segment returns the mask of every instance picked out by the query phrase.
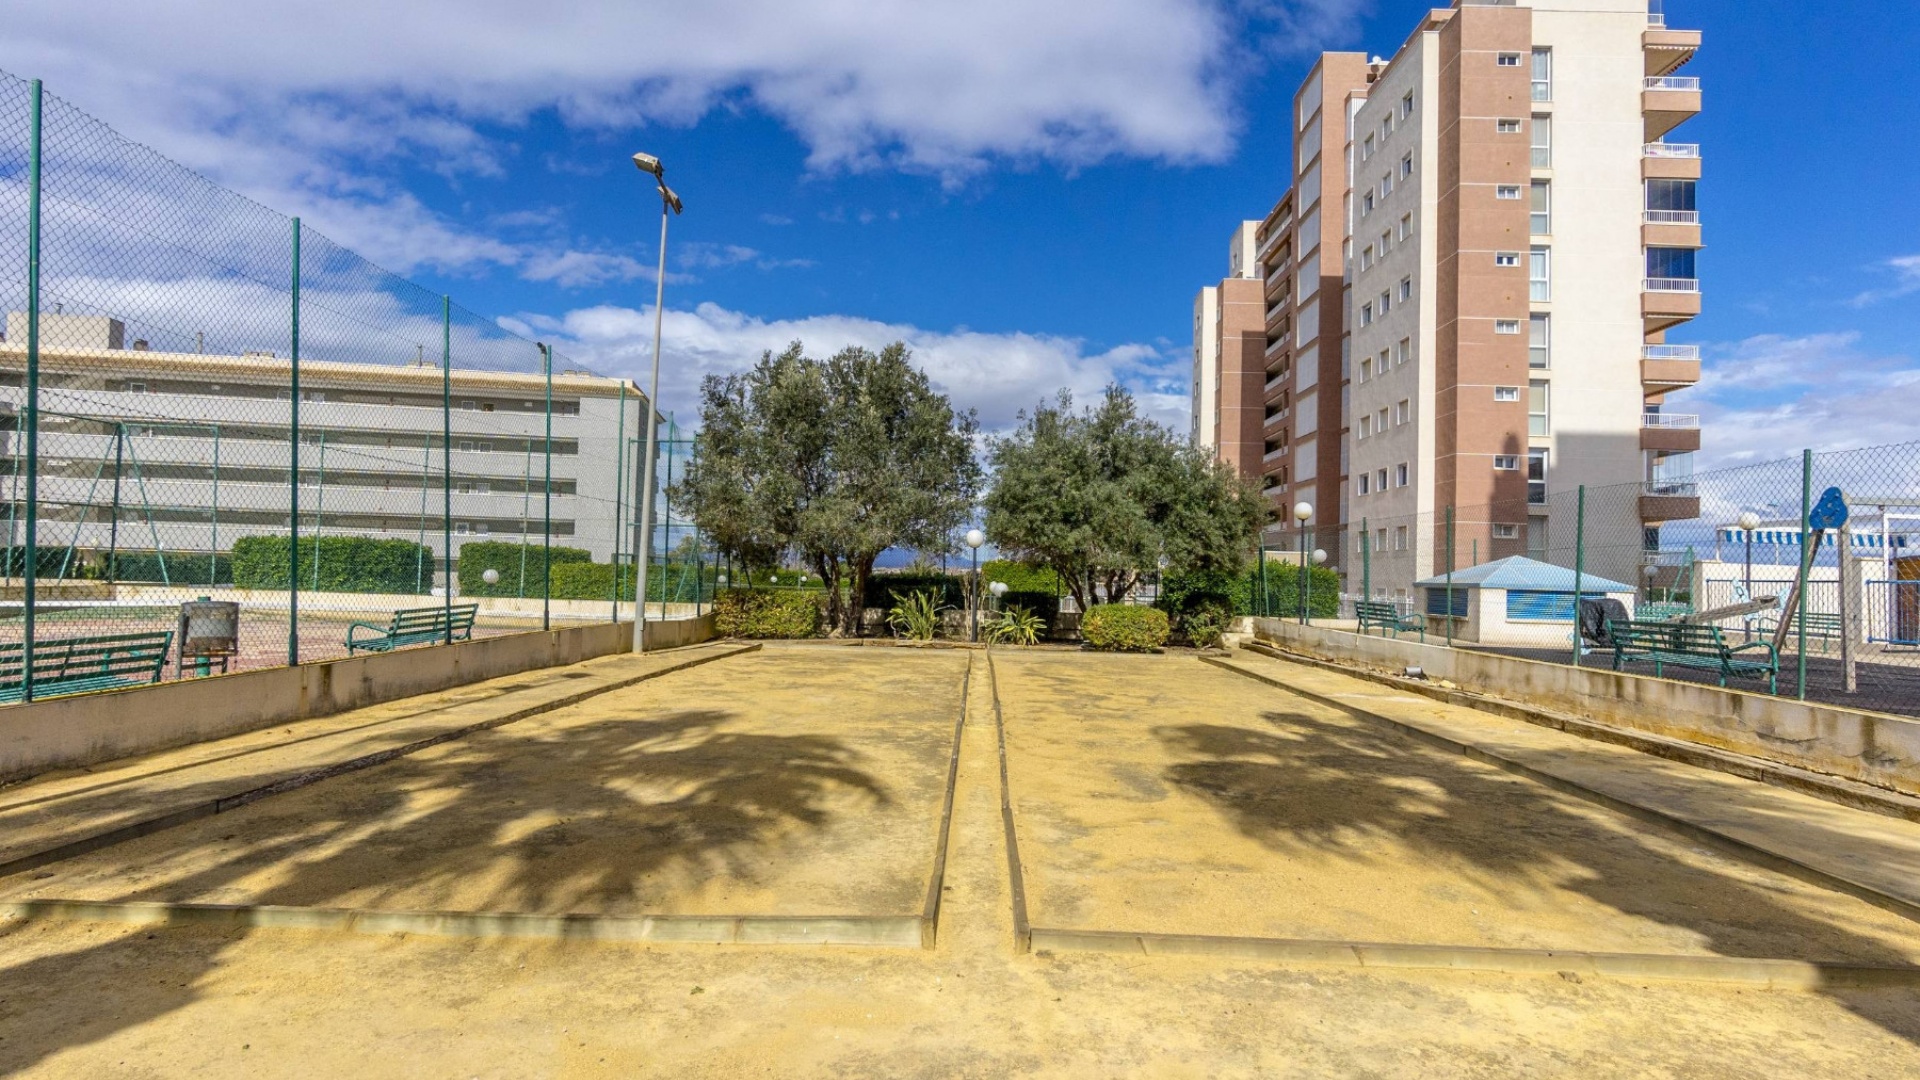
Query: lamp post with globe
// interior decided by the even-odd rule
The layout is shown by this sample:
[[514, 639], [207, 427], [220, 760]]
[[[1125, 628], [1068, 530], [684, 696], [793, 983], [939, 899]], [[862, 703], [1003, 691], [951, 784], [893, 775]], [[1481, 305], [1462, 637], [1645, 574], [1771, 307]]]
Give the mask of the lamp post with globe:
[[[1744, 535], [1744, 572], [1743, 579], [1746, 595], [1744, 599], [1750, 603], [1753, 598], [1752, 569], [1752, 554], [1755, 531], [1761, 520], [1757, 513], [1750, 510], [1741, 513], [1736, 521]], [[1744, 638], [1751, 642], [1753, 634], [1753, 616], [1749, 615], [1744, 619], [1745, 627]]]
[[971, 549], [972, 565], [972, 577], [968, 593], [971, 612], [969, 640], [976, 643], [978, 639], [979, 577], [979, 568], [978, 551], [986, 539], [985, 535], [980, 529], [971, 529], [964, 535], [964, 542]]
[[1297, 593], [1300, 605], [1299, 610], [1299, 622], [1305, 626], [1307, 618], [1306, 598], [1310, 577], [1309, 573], [1306, 523], [1312, 518], [1314, 510], [1312, 503], [1300, 501], [1293, 508], [1293, 515], [1299, 527], [1299, 586]]
[[[1311, 610], [1311, 575], [1310, 570], [1306, 576], [1306, 583], [1303, 592], [1304, 599], [1303, 606], [1303, 623], [1310, 624]], [[1325, 550], [1316, 548], [1311, 554], [1310, 558], [1313, 566], [1317, 567], [1325, 564], [1329, 555]]]

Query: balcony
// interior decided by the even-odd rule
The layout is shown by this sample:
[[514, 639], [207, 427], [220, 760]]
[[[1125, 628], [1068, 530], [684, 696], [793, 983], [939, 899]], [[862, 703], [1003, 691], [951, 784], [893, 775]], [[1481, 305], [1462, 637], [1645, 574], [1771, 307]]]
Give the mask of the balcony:
[[1643, 146], [1642, 179], [1700, 179], [1702, 174], [1700, 148], [1698, 144], [1651, 142]]
[[1698, 30], [1679, 30], [1666, 27], [1663, 15], [1652, 14], [1649, 20], [1649, 26], [1643, 33], [1643, 48], [1645, 60], [1645, 75], [1649, 77], [1667, 76], [1690, 60], [1702, 43], [1702, 33]]
[[1700, 512], [1700, 499], [1695, 485], [1688, 481], [1660, 481], [1646, 481], [1638, 498], [1640, 520], [1646, 525], [1697, 518]]
[[1271, 365], [1275, 357], [1286, 350], [1291, 340], [1291, 334], [1283, 334], [1270, 342], [1267, 346], [1264, 353], [1264, 361], [1267, 365]]
[[1290, 309], [1284, 305], [1271, 305], [1266, 309], [1264, 326], [1266, 334], [1270, 337], [1277, 336], [1282, 339], [1289, 337], [1291, 330]]
[[1687, 453], [1698, 451], [1702, 442], [1698, 415], [1655, 414], [1643, 414], [1640, 436], [1641, 449], [1661, 454]]
[[1648, 344], [1642, 347], [1641, 376], [1644, 392], [1648, 394], [1661, 394], [1693, 386], [1699, 381], [1701, 366], [1698, 346], [1687, 345]]
[[1699, 78], [1661, 75], [1646, 77], [1643, 84], [1643, 112], [1646, 142], [1657, 142], [1668, 132], [1701, 110], [1701, 87]]
[[1264, 298], [1270, 310], [1289, 306], [1293, 277], [1284, 271], [1291, 265], [1289, 248], [1289, 261], [1277, 270], [1270, 271], [1264, 281]]
[[1268, 452], [1263, 455], [1262, 461], [1263, 465], [1270, 464], [1287, 455], [1289, 447], [1283, 446], [1279, 448]]
[[1271, 263], [1269, 256], [1280, 243], [1290, 235], [1292, 224], [1292, 217], [1288, 215], [1275, 225], [1266, 235], [1257, 252], [1257, 261], [1264, 263]]
[[1695, 210], [1648, 210], [1643, 211], [1642, 247], [1672, 247], [1701, 248], [1703, 244], [1699, 213]]
[[1644, 329], [1648, 333], [1658, 332], [1698, 316], [1701, 310], [1701, 298], [1698, 279], [1689, 278], [1649, 278], [1643, 280], [1642, 307]]

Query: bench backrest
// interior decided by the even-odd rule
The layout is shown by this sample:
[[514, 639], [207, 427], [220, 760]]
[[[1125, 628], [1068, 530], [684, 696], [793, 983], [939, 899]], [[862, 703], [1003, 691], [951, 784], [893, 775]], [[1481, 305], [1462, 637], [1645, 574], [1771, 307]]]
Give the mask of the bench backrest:
[[393, 614], [389, 627], [389, 634], [396, 636], [437, 631], [469, 629], [473, 624], [477, 613], [478, 604], [464, 604], [447, 608], [438, 606], [396, 610]]
[[1693, 624], [1638, 620], [1610, 620], [1610, 631], [1615, 642], [1623, 647], [1654, 649], [1690, 653], [1713, 654], [1723, 653], [1726, 647], [1719, 628], [1711, 624]]
[[[108, 677], [154, 681], [164, 665], [169, 654], [174, 633], [170, 630], [70, 638], [36, 639], [33, 666], [35, 683], [47, 683], [70, 679]], [[0, 686], [17, 687], [23, 683], [21, 664], [24, 653], [24, 642], [0, 643]]]
[[1401, 613], [1395, 605], [1387, 602], [1365, 601], [1356, 601], [1354, 606], [1357, 617], [1371, 619], [1378, 618], [1397, 619], [1401, 617]]

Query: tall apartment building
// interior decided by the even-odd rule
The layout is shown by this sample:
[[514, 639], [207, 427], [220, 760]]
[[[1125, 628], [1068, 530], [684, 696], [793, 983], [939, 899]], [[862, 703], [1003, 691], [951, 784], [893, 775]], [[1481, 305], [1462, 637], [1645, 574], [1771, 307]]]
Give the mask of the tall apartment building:
[[1194, 444], [1214, 450], [1217, 457], [1250, 479], [1261, 476], [1261, 432], [1264, 335], [1262, 329], [1264, 302], [1255, 238], [1260, 222], [1248, 220], [1236, 227], [1229, 248], [1229, 275], [1218, 283], [1201, 288], [1194, 301], [1193, 413], [1192, 437]]
[[[287, 534], [291, 453], [290, 361], [268, 355], [229, 356], [146, 351], [143, 342], [126, 342], [123, 324], [106, 316], [42, 314], [42, 332], [58, 344], [41, 350], [40, 545], [102, 550], [228, 551], [239, 536]], [[541, 541], [546, 470], [546, 378], [534, 373], [454, 369], [445, 376], [452, 389], [451, 411], [443, 415], [443, 373], [437, 363], [398, 366], [305, 359], [301, 362], [300, 531], [424, 541], [434, 551], [442, 585], [448, 568], [441, 532], [441, 511], [451, 501], [453, 556], [468, 540]], [[645, 415], [643, 392], [622, 380], [568, 371], [553, 375], [552, 510], [554, 544], [588, 549], [598, 562], [631, 548], [633, 515], [635, 439]], [[0, 346], [0, 409], [17, 416], [24, 403], [24, 315], [14, 312]], [[11, 544], [21, 543], [22, 464], [18, 439], [8, 431], [0, 464]], [[453, 476], [444, 488], [441, 467], [449, 451]]]
[[1580, 485], [1645, 484], [1637, 503], [1589, 513], [1588, 544], [1625, 560], [1658, 543], [1658, 523], [1695, 516], [1690, 454], [1700, 445], [1696, 418], [1666, 411], [1666, 396], [1698, 381], [1698, 349], [1667, 342], [1667, 332], [1699, 313], [1698, 147], [1664, 140], [1701, 106], [1698, 81], [1673, 75], [1700, 44], [1700, 32], [1668, 29], [1646, 0], [1463, 0], [1429, 14], [1390, 60], [1351, 53], [1324, 53], [1295, 96], [1290, 119], [1292, 184], [1255, 233], [1266, 301], [1261, 461], [1277, 517], [1270, 539], [1286, 537], [1296, 501], [1315, 507], [1314, 527], [1344, 527], [1337, 545], [1323, 532], [1331, 563], [1358, 589], [1359, 523], [1368, 521], [1375, 595], [1396, 596], [1443, 565], [1439, 518], [1455, 506], [1457, 565], [1513, 554], [1556, 555], [1573, 523], [1552, 521], [1562, 494]]

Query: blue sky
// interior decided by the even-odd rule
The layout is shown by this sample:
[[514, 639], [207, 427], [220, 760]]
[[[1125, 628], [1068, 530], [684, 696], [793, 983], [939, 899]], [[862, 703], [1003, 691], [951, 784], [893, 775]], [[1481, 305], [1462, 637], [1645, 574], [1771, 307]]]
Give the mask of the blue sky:
[[[183, 11], [134, 4], [44, 5], [11, 16], [0, 64], [185, 163], [476, 309], [505, 315], [604, 372], [638, 374], [648, 357], [658, 203], [625, 158], [636, 148], [659, 154], [689, 205], [670, 242], [664, 408], [690, 411], [699, 374], [736, 369], [798, 335], [815, 351], [906, 336], [936, 380], [992, 427], [1063, 384], [1084, 395], [1115, 378], [1134, 388], [1161, 419], [1184, 423], [1192, 293], [1224, 270], [1226, 239], [1238, 219], [1261, 216], [1282, 189], [1286, 105], [1316, 50], [1392, 51], [1429, 5], [1388, 0], [1120, 0], [1055, 12], [1005, 0], [950, 5], [732, 0], [691, 9], [507, 14], [434, 0], [400, 9], [347, 0], [291, 15], [225, 0]], [[1920, 49], [1920, 11], [1886, 3], [1795, 4], [1779, 0], [1669, 0], [1670, 24], [1704, 29], [1707, 43], [1687, 71], [1704, 79], [1707, 109], [1671, 138], [1703, 143], [1706, 314], [1674, 337], [1708, 346], [1709, 374], [1669, 409], [1707, 415], [1706, 463], [1912, 438], [1920, 394], [1920, 207], [1904, 125], [1920, 111], [1920, 89], [1903, 73]]]

